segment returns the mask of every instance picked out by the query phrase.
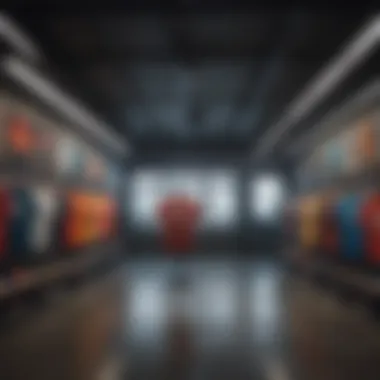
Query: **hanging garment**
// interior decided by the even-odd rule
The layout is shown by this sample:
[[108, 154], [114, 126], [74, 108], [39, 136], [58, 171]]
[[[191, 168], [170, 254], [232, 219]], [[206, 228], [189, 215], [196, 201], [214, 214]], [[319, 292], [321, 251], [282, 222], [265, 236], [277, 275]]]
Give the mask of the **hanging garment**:
[[321, 231], [320, 215], [322, 208], [322, 199], [317, 196], [310, 196], [305, 198], [301, 202], [299, 212], [300, 212], [299, 229], [299, 235], [301, 248], [302, 248], [306, 251], [313, 251], [318, 248], [320, 239]]
[[362, 227], [364, 231], [365, 257], [366, 262], [370, 264], [376, 265], [380, 264], [380, 193], [377, 192], [370, 195], [362, 207], [361, 216], [361, 221]]
[[101, 212], [99, 217], [100, 223], [100, 236], [103, 241], [111, 238], [113, 234], [115, 227], [116, 208], [114, 202], [110, 197], [107, 196], [102, 199]]
[[187, 196], [175, 195], [165, 199], [159, 207], [158, 212], [163, 240], [163, 244], [166, 250], [173, 253], [188, 252], [194, 248], [197, 228], [201, 210], [199, 204]]
[[10, 253], [12, 262], [22, 263], [30, 261], [32, 259], [30, 242], [37, 211], [33, 196], [30, 189], [17, 188], [11, 190], [11, 210], [10, 233]]
[[331, 257], [329, 258], [337, 257], [339, 251], [338, 238], [338, 231], [336, 209], [337, 198], [333, 196], [327, 196], [322, 207], [321, 216], [321, 251], [325, 257]]
[[66, 215], [63, 227], [64, 229], [64, 239], [66, 248], [71, 249], [79, 248], [84, 246], [87, 244], [88, 236], [89, 212], [89, 199], [86, 194], [73, 192], [69, 194], [68, 193]]
[[341, 258], [346, 261], [363, 261], [364, 257], [364, 242], [363, 227], [361, 223], [361, 211], [366, 198], [366, 197], [361, 194], [352, 194], [342, 198], [338, 203], [337, 208], [338, 233], [340, 250], [341, 252]]
[[32, 195], [37, 209], [34, 222], [32, 228], [30, 246], [32, 250], [37, 256], [48, 252], [52, 248], [54, 241], [54, 231], [56, 226], [58, 214], [58, 203], [57, 194], [51, 189], [43, 186], [32, 189]]

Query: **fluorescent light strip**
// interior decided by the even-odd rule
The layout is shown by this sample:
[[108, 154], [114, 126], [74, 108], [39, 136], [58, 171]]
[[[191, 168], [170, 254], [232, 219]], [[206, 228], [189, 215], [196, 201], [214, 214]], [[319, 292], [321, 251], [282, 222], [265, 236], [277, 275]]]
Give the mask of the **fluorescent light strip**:
[[11, 78], [27, 88], [32, 94], [37, 96], [43, 101], [61, 113], [64, 117], [93, 135], [99, 140], [115, 150], [120, 154], [127, 154], [127, 146], [121, 137], [117, 136], [110, 131], [111, 128], [99, 120], [83, 107], [73, 101], [57, 87], [32, 68], [17, 58], [9, 57], [2, 62], [2, 68]]
[[310, 148], [324, 138], [320, 135], [326, 135], [324, 132], [331, 134], [337, 127], [342, 129], [345, 126], [340, 124], [344, 123], [344, 118], [346, 118], [348, 114], [353, 114], [363, 107], [376, 97], [380, 97], [380, 80], [376, 80], [373, 84], [362, 89], [352, 97], [342, 106], [336, 107], [325, 116], [322, 121], [315, 126], [312, 131], [302, 136], [293, 143], [288, 150], [292, 154], [297, 154]]
[[41, 60], [41, 53], [37, 47], [32, 41], [9, 16], [3, 13], [0, 13], [0, 38], [4, 39], [17, 53], [35, 62]]
[[358, 32], [342, 52], [336, 57], [312, 80], [295, 100], [293, 101], [285, 112], [285, 116], [259, 140], [257, 150], [252, 154], [256, 158], [261, 157], [268, 153], [270, 149], [274, 147], [287, 132], [324, 98], [330, 93], [361, 63], [371, 54], [378, 45], [380, 41], [380, 15], [375, 16]]

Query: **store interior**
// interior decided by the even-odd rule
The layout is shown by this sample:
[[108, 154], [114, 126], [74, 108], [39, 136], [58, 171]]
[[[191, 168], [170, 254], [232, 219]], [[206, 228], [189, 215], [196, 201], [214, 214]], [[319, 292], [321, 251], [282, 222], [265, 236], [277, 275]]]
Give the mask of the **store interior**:
[[378, 380], [380, 375], [380, 235], [378, 231], [380, 212], [380, 14], [377, 8], [364, 5], [348, 12], [291, 7], [281, 10], [249, 7], [237, 4], [215, 6], [152, 4], [125, 4], [118, 10], [56, 8], [54, 12], [35, 1], [33, 6], [11, 4], [0, 11], [0, 330], [0, 380], [222, 380], [226, 379], [289, 380]]

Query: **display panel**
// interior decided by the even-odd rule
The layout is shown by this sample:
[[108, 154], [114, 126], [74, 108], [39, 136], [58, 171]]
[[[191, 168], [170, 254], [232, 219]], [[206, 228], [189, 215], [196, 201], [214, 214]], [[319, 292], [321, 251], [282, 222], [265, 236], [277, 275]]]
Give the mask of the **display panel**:
[[74, 133], [70, 125], [56, 119], [41, 108], [10, 92], [0, 90], [0, 121], [3, 127], [0, 131], [0, 154], [2, 189], [4, 193], [4, 221], [3, 235], [0, 239], [0, 274], [7, 274], [12, 267], [24, 267], [33, 264], [46, 263], [72, 253], [78, 248], [86, 248], [115, 238], [117, 218], [116, 195], [119, 171], [114, 161], [106, 159], [103, 154], [85, 140]]

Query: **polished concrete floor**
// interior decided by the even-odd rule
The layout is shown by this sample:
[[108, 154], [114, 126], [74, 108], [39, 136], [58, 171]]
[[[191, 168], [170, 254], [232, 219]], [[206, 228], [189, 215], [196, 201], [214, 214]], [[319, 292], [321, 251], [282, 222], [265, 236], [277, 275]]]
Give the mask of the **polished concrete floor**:
[[378, 380], [380, 376], [380, 325], [364, 310], [344, 303], [334, 296], [316, 288], [304, 281], [292, 278], [276, 262], [260, 260], [241, 261], [222, 258], [207, 259], [203, 257], [186, 262], [167, 260], [134, 261], [127, 264], [113, 275], [76, 290], [25, 315], [21, 321], [2, 331], [0, 338], [0, 379], [79, 380], [159, 379], [172, 380], [213, 379], [318, 380]]

